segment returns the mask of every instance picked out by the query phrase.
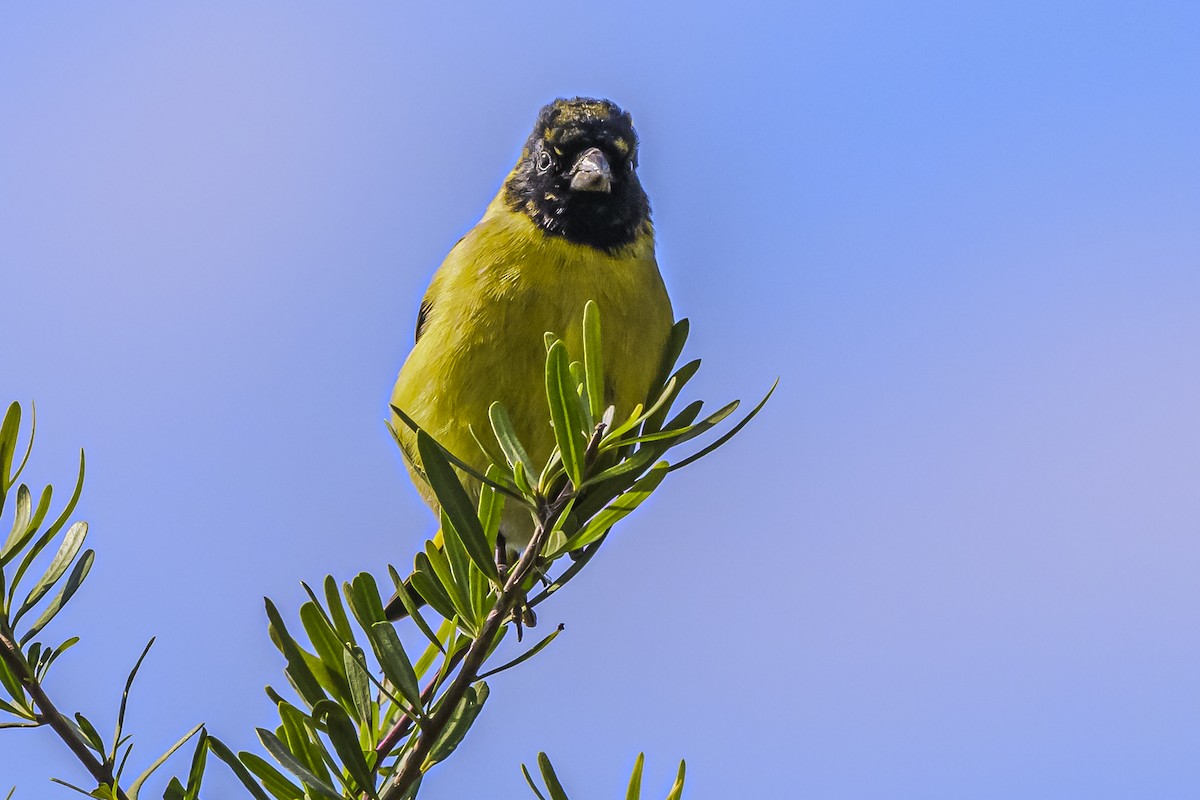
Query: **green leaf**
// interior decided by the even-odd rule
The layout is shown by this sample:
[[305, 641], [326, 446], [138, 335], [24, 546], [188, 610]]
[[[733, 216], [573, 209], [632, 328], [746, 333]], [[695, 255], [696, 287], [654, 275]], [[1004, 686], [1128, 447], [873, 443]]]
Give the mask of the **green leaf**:
[[340, 597], [336, 580], [331, 575], [327, 575], [322, 584], [331, 622], [340, 641], [345, 643], [356, 644], [356, 640]]
[[43, 629], [73, 596], [86, 578], [94, 562], [95, 556], [94, 550], [88, 549], [82, 554], [58, 593], [46, 607], [39, 617], [21, 638], [22, 646]]
[[636, 760], [630, 779], [627, 791], [626, 800], [640, 800], [642, 778], [644, 762], [644, 753], [639, 753]]
[[302, 763], [283, 743], [274, 733], [263, 728], [257, 728], [256, 732], [263, 745], [277, 762], [287, 770], [297, 777], [307, 786], [319, 794], [331, 800], [343, 800], [342, 796], [327, 782], [319, 778]]
[[697, 372], [701, 363], [701, 359], [696, 359], [687, 363], [676, 371], [660, 396], [659, 400], [654, 403], [655, 411], [647, 414], [641, 429], [642, 434], [650, 433], [664, 428], [663, 421], [684, 387]]
[[61, 785], [85, 796], [96, 798], [111, 798], [111, 792], [106, 787], [100, 786], [97, 789], [90, 792], [79, 787], [57, 778], [51, 777], [49, 781]]
[[414, 666], [414, 670], [418, 676], [424, 676], [432, 664], [438, 653], [446, 654], [446, 647], [442, 644], [443, 640], [449, 642], [452, 632], [456, 629], [453, 619], [444, 619], [436, 634], [432, 644], [423, 653]]
[[345, 649], [342, 654], [344, 663], [343, 668], [347, 678], [353, 705], [357, 713], [358, 719], [365, 722], [369, 726], [372, 715], [373, 700], [370, 689], [369, 674], [365, 665], [365, 657], [360, 648], [354, 645], [352, 649]]
[[686, 762], [681, 760], [676, 779], [668, 795], [666, 800], [680, 800], [684, 786], [686, 767]]
[[422, 773], [447, 758], [461, 742], [481, 710], [489, 694], [487, 683], [479, 682], [467, 688], [443, 730], [431, 747], [430, 752], [422, 767]]
[[76, 636], [68, 639], [54, 649], [46, 660], [43, 670], [43, 675], [56, 660], [61, 655], [80, 641], [80, 637]]
[[539, 800], [546, 800], [546, 799], [539, 789], [525, 764], [521, 764], [521, 771], [529, 787]]
[[[447, 450], [443, 449], [443, 453], [451, 464], [471, 477], [500, 491], [532, 507], [531, 503], [511, 488], [500, 483], [493, 482], [483, 474]], [[396, 406], [390, 405], [391, 410], [409, 427], [415, 432], [423, 430], [406, 414]], [[403, 451], [405, 446], [401, 441], [395, 429], [389, 424], [389, 429]]]
[[277, 609], [269, 598], [264, 598], [269, 624], [269, 633], [273, 642], [285, 657], [287, 663], [285, 671], [301, 697], [310, 708], [327, 697], [304, 659], [302, 650], [289, 633]]
[[19, 549], [33, 534], [30, 524], [33, 508], [31, 494], [27, 486], [23, 484], [18, 487], [16, 510], [12, 529], [2, 548], [0, 548], [0, 564], [7, 563], [9, 554]]
[[564, 630], [565, 625], [559, 624], [554, 631], [524, 653], [512, 660], [500, 666], [479, 675], [477, 680], [482, 680], [516, 666], [530, 659], [547, 646]]
[[581, 484], [584, 467], [584, 453], [587, 441], [579, 395], [575, 392], [574, 383], [570, 375], [566, 346], [557, 340], [547, 354], [545, 375], [547, 396], [556, 439], [566, 473], [576, 487]]
[[[66, 506], [52, 525], [38, 538], [37, 543], [30, 548], [16, 573], [12, 584], [11, 591], [15, 591], [16, 586], [27, 569], [37, 555], [62, 528], [72, 514], [81, 495], [85, 471], [85, 460], [82, 450], [80, 456], [80, 465], [76, 483], [73, 493]], [[0, 558], [0, 566], [4, 565], [18, 551], [14, 552]]]
[[604, 372], [600, 316], [597, 304], [590, 299], [585, 306], [583, 317], [583, 340], [585, 380], [589, 408], [593, 420], [599, 420], [605, 412], [604, 393]]
[[361, 572], [348, 584], [344, 585], [343, 590], [352, 612], [359, 624], [364, 630], [369, 631], [371, 626], [386, 619], [379, 590], [374, 578], [369, 572]]
[[653, 385], [657, 387], [664, 385], [674, 369], [684, 347], [690, 331], [690, 324], [688, 318], [682, 318], [674, 324], [668, 338], [659, 369], [658, 377]]
[[25, 701], [25, 696], [24, 687], [21, 681], [13, 674], [5, 661], [0, 658], [0, 683], [12, 698], [23, 705]]
[[669, 471], [674, 471], [682, 468], [709, 454], [731, 439], [749, 423], [765, 405], [777, 387], [779, 382], [778, 377], [771, 388], [759, 403], [740, 421], [729, 431], [711, 444], [694, 454], [672, 466]]
[[329, 783], [330, 779], [328, 764], [332, 762], [315, 730], [314, 724], [308, 715], [290, 703], [286, 701], [276, 704], [282, 723], [276, 730], [276, 734], [296, 759], [322, 782]]
[[155, 641], [155, 637], [151, 637], [136, 661], [127, 677], [122, 694], [113, 736], [113, 744], [109, 756], [110, 761], [115, 760], [116, 751], [121, 741], [128, 699], [133, 683], [139, 670]]
[[167, 786], [163, 796], [163, 800], [186, 800], [185, 795], [185, 789], [183, 785], [177, 777], [172, 777]]
[[314, 710], [314, 718], [319, 724], [323, 719], [328, 737], [344, 766], [357, 785], [357, 791], [373, 798], [377, 798], [372, 771], [362, 751], [355, 725], [344, 709], [332, 700], [320, 702]]
[[[226, 764], [247, 790], [257, 800], [271, 800], [258, 784], [250, 772], [234, 755], [230, 749], [222, 742], [212, 737], [206, 737], [207, 746], [220, 760]], [[274, 796], [281, 800], [291, 800], [302, 796], [300, 790], [292, 785], [281, 775], [276, 773], [280, 780], [294, 790], [294, 794], [281, 793]], [[247, 753], [243, 755], [253, 755]]]
[[426, 542], [424, 555], [432, 568], [433, 575], [453, 604], [455, 614], [465, 623], [470, 625], [473, 617], [473, 611], [464, 587], [457, 584], [452, 573], [447, 556], [430, 542]]
[[475, 613], [475, 607], [472, 597], [471, 562], [459, 535], [443, 509], [440, 515], [444, 546], [441, 552], [445, 554], [455, 586], [467, 604], [467, 613], [463, 614], [463, 619], [473, 627], [477, 626], [481, 620]]
[[[398, 571], [389, 563], [388, 570], [396, 590], [396, 596], [406, 611], [408, 615], [430, 642], [440, 650], [442, 645], [429, 625], [420, 613], [416, 603], [412, 598], [409, 587], [400, 577]], [[484, 492], [492, 492], [489, 488]]]
[[316, 653], [317, 658], [309, 664], [310, 668], [318, 682], [328, 693], [340, 702], [350, 703], [350, 692], [344, 668], [343, 657], [345, 646], [338, 638], [324, 612], [312, 601], [303, 604], [300, 609], [300, 616], [303, 626]]
[[569, 800], [559, 780], [547, 755], [543, 752], [538, 752], [538, 766], [547, 788], [551, 796], [551, 800]]
[[194, 727], [151, 764], [129, 787], [126, 793], [130, 800], [136, 800], [138, 793], [145, 781], [194, 735], [203, 729], [203, 723]]
[[[659, 462], [627, 491], [621, 495], [590, 520], [579, 531], [569, 538], [560, 552], [567, 552], [586, 546], [599, 538], [618, 521], [630, 513], [649, 497], [665, 477], [668, 471], [668, 463]], [[554, 557], [553, 553], [546, 557]]]
[[515, 469], [518, 464], [525, 465], [527, 469], [533, 466], [511, 423], [508, 413], [502, 404], [494, 401], [489, 407], [488, 412], [493, 432], [509, 465]]
[[419, 713], [421, 708], [420, 688], [410, 660], [392, 624], [385, 621], [374, 624], [368, 631], [375, 649], [375, 653], [385, 675], [401, 695], [410, 703], [412, 708]]
[[570, 361], [569, 370], [575, 395], [581, 398], [580, 408], [582, 413], [582, 426], [584, 431], [594, 430], [594, 424], [588, 401], [585, 367], [581, 361]]
[[414, 571], [410, 578], [413, 587], [422, 598], [440, 615], [447, 619], [455, 618], [456, 614], [454, 609], [453, 602], [438, 578], [429, 559], [425, 553], [419, 551], [414, 558]]
[[305, 797], [305, 793], [301, 788], [296, 786], [268, 762], [255, 754], [242, 750], [238, 755], [246, 767], [256, 775], [262, 783], [264, 787], [280, 800], [299, 800]]
[[6, 494], [12, 483], [11, 469], [20, 427], [21, 409], [20, 404], [14, 401], [10, 404], [0, 425], [0, 497]]
[[76, 712], [74, 716], [78, 727], [83, 736], [91, 748], [102, 756], [105, 754], [104, 742], [91, 722], [81, 713]]
[[86, 522], [76, 522], [67, 532], [57, 552], [43, 575], [33, 586], [12, 620], [14, 626], [55, 584], [70, 566], [85, 540], [88, 528]]
[[423, 431], [417, 431], [418, 448], [427, 477], [442, 509], [446, 514], [472, 561], [489, 579], [499, 580], [495, 563], [475, 507], [443, 453], [443, 449]]
[[[494, 552], [497, 541], [504, 508], [504, 495], [484, 485], [480, 492], [478, 507], [478, 517], [484, 532], [489, 552]], [[498, 466], [490, 465], [487, 471], [488, 476], [498, 476], [499, 472]]]
[[706, 432], [729, 416], [739, 405], [740, 401], [735, 400], [720, 409], [700, 422], [679, 428], [671, 428], [625, 440], [621, 444], [625, 445], [670, 440], [669, 446], [673, 447], [689, 440]]
[[206, 766], [208, 747], [208, 738], [206, 733], [202, 730], [197, 740], [197, 744], [193, 754], [193, 758], [189, 769], [188, 780], [183, 800], [198, 800], [201, 785]]

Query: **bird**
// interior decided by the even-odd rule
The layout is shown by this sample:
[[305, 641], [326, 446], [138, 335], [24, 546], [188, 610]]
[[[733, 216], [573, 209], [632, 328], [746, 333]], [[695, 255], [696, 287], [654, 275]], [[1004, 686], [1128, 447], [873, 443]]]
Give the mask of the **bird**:
[[[490, 434], [489, 405], [498, 400], [504, 407], [536, 470], [550, 458], [555, 442], [545, 390], [546, 331], [559, 336], [575, 359], [582, 356], [582, 317], [586, 301], [596, 301], [603, 325], [604, 400], [621, 420], [647, 400], [659, 371], [674, 319], [671, 302], [656, 259], [649, 200], [639, 178], [639, 143], [631, 115], [609, 100], [579, 97], [557, 99], [542, 108], [515, 164], [476, 225], [455, 244], [433, 276], [417, 313], [414, 343], [398, 375], [390, 401], [457, 458], [482, 473], [489, 462], [475, 437]], [[391, 422], [407, 469], [423, 500], [438, 514], [438, 502], [423, 472], [415, 433], [392, 412]], [[531, 539], [535, 524], [528, 510], [512, 502], [505, 505], [499, 532], [509, 552], [518, 553]], [[386, 606], [389, 619], [399, 619], [407, 613], [396, 597]], [[460, 474], [471, 496], [478, 497], [479, 482]]]

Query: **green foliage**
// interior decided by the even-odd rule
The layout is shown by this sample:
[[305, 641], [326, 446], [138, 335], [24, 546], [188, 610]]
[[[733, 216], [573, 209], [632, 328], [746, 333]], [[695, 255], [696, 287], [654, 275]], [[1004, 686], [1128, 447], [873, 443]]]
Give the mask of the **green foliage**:
[[[543, 752], [538, 752], [538, 766], [544, 786], [540, 787], [526, 766], [522, 763], [521, 770], [528, 785], [539, 800], [570, 800], [551, 764], [549, 757]], [[641, 785], [645, 754], [639, 753], [632, 771], [626, 795], [626, 800], [641, 800]], [[681, 797], [684, 784], [686, 764], [681, 760], [675, 781], [668, 793], [666, 800], [677, 800]], [[545, 788], [545, 794], [541, 791]]]
[[0, 690], [0, 720], [0, 728], [51, 727], [98, 784], [91, 792], [56, 778], [55, 782], [88, 796], [118, 800], [136, 800], [142, 786], [172, 754], [198, 733], [202, 734], [186, 788], [175, 779], [166, 797], [193, 800], [197, 799], [206, 751], [201, 726], [194, 727], [123, 789], [123, 775], [133, 745], [124, 727], [127, 704], [134, 679], [154, 640], [149, 641], [125, 681], [113, 735], [107, 742], [84, 714], [77, 712], [69, 718], [58, 710], [43, 689], [51, 668], [63, 654], [81, 640], [75, 635], [53, 645], [36, 638], [80, 589], [94, 562], [95, 551], [82, 548], [88, 532], [87, 522], [67, 523], [80, 498], [86, 465], [82, 452], [74, 489], [63, 510], [43, 531], [53, 495], [52, 486], [45, 486], [35, 507], [28, 485], [16, 483], [29, 459], [36, 430], [35, 419], [19, 466], [12, 468], [18, 448], [22, 412], [19, 403], [11, 403], [0, 426], [0, 514], [16, 486], [12, 529], [0, 550]]
[[[573, 361], [562, 338], [546, 333], [545, 389], [557, 448], [545, 464], [533, 464], [504, 407], [497, 403], [488, 410], [492, 430], [473, 433], [489, 464], [484, 474], [441, 446], [400, 408], [393, 408], [398, 418], [415, 432], [424, 473], [441, 507], [442, 546], [431, 540], [418, 555], [407, 583], [393, 566], [389, 568], [399, 600], [426, 644], [423, 654], [413, 659], [396, 628], [384, 619], [383, 599], [371, 575], [364, 573], [340, 587], [328, 576], [322, 598], [305, 585], [309, 600], [300, 610], [308, 643], [291, 635], [271, 601], [267, 601], [271, 637], [286, 660], [285, 675], [296, 694], [295, 704], [267, 687], [280, 713], [280, 728], [259, 731], [260, 741], [281, 770], [250, 751], [235, 754], [212, 738], [209, 745], [256, 797], [368, 797], [388, 800], [415, 797], [425, 772], [451, 755], [483, 708], [490, 690], [485, 679], [534, 657], [558, 637], [561, 627], [497, 666], [489, 664], [507, 636], [533, 621], [532, 609], [572, 579], [600, 547], [612, 527], [652, 495], [674, 467], [665, 457], [676, 447], [712, 429], [735, 411], [736, 401], [701, 419], [702, 402], [694, 402], [672, 415], [672, 407], [699, 365], [698, 359], [675, 368], [689, 331], [686, 319], [674, 327], [657, 389], [647, 409], [639, 406], [626, 419], [616, 420], [614, 407], [603, 408], [604, 369], [598, 308], [589, 302], [583, 315], [582, 360]], [[497, 537], [503, 504], [516, 502], [530, 511], [536, 532], [515, 564], [496, 563]], [[557, 800], [566, 797], [543, 753], [538, 760], [547, 791]], [[435, 633], [411, 594], [416, 593], [442, 621]], [[641, 763], [639, 758], [627, 797], [639, 798]], [[689, 463], [729, 440], [729, 434], [676, 465]], [[527, 594], [539, 577], [548, 585], [533, 598]], [[734, 433], [760, 410], [766, 398], [736, 426]], [[555, 574], [560, 558], [569, 555], [568, 566]], [[671, 798], [682, 791], [682, 768]]]
[[[99, 784], [90, 797], [135, 800], [146, 779], [197, 733], [186, 781], [171, 779], [164, 800], [197, 800], [209, 755], [224, 763], [254, 800], [340, 799], [405, 800], [416, 797], [427, 770], [451, 757], [484, 708], [490, 691], [487, 679], [537, 656], [562, 633], [562, 625], [530, 646], [520, 645], [525, 628], [535, 625], [534, 607], [547, 600], [589, 563], [616, 524], [646, 501], [672, 471], [714, 451], [759, 412], [771, 392], [730, 431], [699, 451], [671, 463], [674, 449], [714, 428], [737, 410], [737, 400], [702, 418], [699, 400], [673, 411], [677, 399], [700, 365], [698, 359], [676, 367], [689, 331], [686, 319], [674, 326], [656, 388], [648, 404], [617, 420], [613, 406], [605, 407], [600, 318], [595, 303], [588, 303], [583, 316], [583, 353], [571, 354], [557, 334], [546, 333], [545, 389], [556, 446], [546, 464], [534, 464], [500, 403], [489, 408], [491, 430], [472, 432], [489, 464], [482, 473], [440, 445], [401, 409], [393, 408], [401, 422], [414, 430], [425, 475], [440, 505], [441, 542], [429, 541], [417, 556], [409, 579], [389, 565], [393, 587], [413, 626], [403, 631], [385, 618], [385, 597], [368, 572], [340, 584], [326, 576], [319, 594], [306, 584], [298, 625], [290, 628], [273, 602], [266, 600], [269, 636], [284, 658], [288, 693], [265, 687], [280, 716], [276, 727], [256, 729], [265, 755], [234, 751], [197, 725], [123, 790], [120, 782], [131, 745], [123, 730], [128, 694], [150, 644], [128, 675], [112, 740], [106, 742], [82, 713], [69, 720], [55, 710], [40, 686], [54, 662], [79, 639], [75, 636], [51, 645], [34, 639], [81, 586], [94, 560], [94, 551], [83, 549], [87, 523], [65, 526], [78, 501], [83, 479], [83, 458], [75, 489], [64, 510], [42, 531], [52, 493], [47, 486], [36, 501], [23, 483], [16, 489], [12, 530], [0, 550], [0, 686], [6, 694], [0, 711], [16, 719], [6, 727], [52, 725]], [[14, 472], [21, 409], [14, 403], [0, 426], [0, 513], [28, 458], [29, 446]], [[503, 508], [511, 503], [527, 510], [534, 522], [534, 536], [512, 564], [499, 540]], [[522, 770], [536, 797], [566, 800], [566, 794], [544, 752], [537, 759], [545, 794], [523, 765]], [[640, 800], [643, 759], [639, 754], [625, 797]], [[39, 555], [59, 541], [37, 579], [26, 579]], [[667, 800], [680, 798], [684, 774], [683, 762]], [[500, 648], [514, 631], [519, 653], [500, 655]], [[529, 596], [538, 580], [544, 588]]]

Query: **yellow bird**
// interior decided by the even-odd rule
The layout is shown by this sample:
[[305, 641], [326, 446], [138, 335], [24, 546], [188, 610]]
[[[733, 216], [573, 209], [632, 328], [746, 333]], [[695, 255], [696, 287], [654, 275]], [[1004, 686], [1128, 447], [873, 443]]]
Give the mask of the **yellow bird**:
[[[555, 443], [544, 386], [545, 331], [559, 335], [574, 358], [582, 357], [581, 318], [587, 300], [597, 302], [603, 324], [603, 362], [606, 366], [605, 403], [615, 405], [618, 421], [646, 400], [658, 372], [673, 321], [672, 308], [656, 262], [649, 203], [638, 177], [638, 142], [630, 115], [606, 99], [559, 99], [543, 108], [516, 164], [480, 220], [452, 249], [433, 277], [418, 312], [415, 343], [400, 372], [390, 400], [458, 458], [482, 472], [488, 462], [472, 434], [490, 436], [489, 405], [502, 402], [537, 471], [550, 456]], [[438, 513], [437, 501], [423, 474], [413, 432], [394, 415], [392, 419], [410, 475], [425, 501]], [[530, 539], [534, 525], [528, 510], [509, 502], [503, 514], [500, 532], [508, 548], [519, 551]], [[403, 609], [393, 600], [388, 616], [403, 615]], [[477, 496], [478, 482], [466, 479], [468, 490]]]

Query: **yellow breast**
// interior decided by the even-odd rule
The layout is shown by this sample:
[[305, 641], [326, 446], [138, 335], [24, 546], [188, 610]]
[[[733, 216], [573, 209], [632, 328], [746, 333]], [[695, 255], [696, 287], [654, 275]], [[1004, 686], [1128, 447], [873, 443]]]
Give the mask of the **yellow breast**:
[[[536, 468], [548, 459], [554, 444], [544, 386], [544, 332], [551, 331], [564, 340], [573, 359], [582, 359], [581, 320], [585, 302], [595, 300], [600, 310], [607, 377], [606, 401], [615, 405], [618, 419], [630, 413], [636, 404], [644, 402], [658, 369], [674, 316], [655, 259], [651, 227], [632, 244], [611, 254], [546, 234], [526, 216], [509, 210], [498, 197], [481, 220], [454, 248], [434, 276], [425, 299], [428, 310], [420, 336], [399, 374], [391, 400], [461, 460], [482, 470], [487, 461], [471, 434], [471, 427], [481, 437], [491, 437], [487, 409], [496, 400], [505, 407]], [[424, 498], [436, 510], [436, 503], [416, 461], [415, 438], [399, 420], [393, 418], [412, 476]], [[521, 512], [505, 513], [503, 530], [510, 544], [521, 546], [533, 528]]]

